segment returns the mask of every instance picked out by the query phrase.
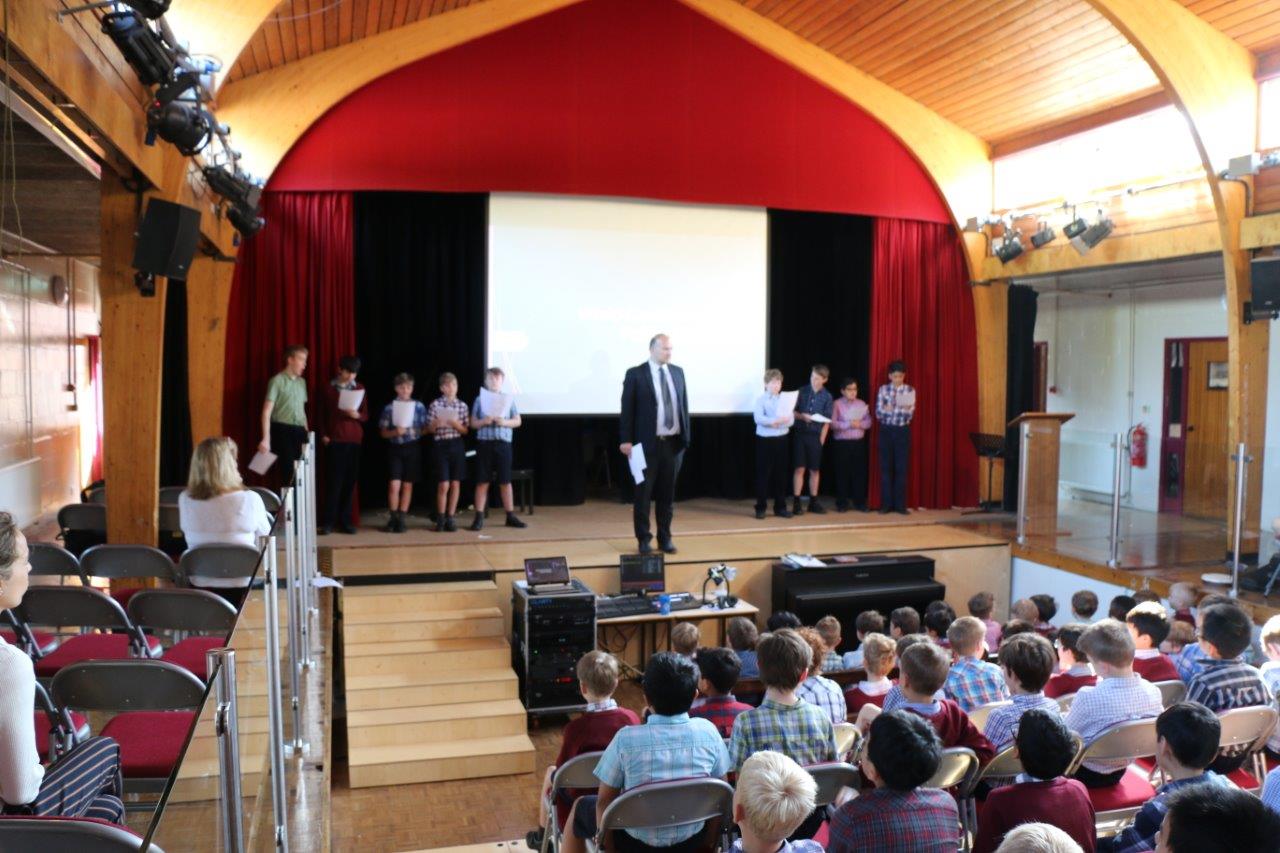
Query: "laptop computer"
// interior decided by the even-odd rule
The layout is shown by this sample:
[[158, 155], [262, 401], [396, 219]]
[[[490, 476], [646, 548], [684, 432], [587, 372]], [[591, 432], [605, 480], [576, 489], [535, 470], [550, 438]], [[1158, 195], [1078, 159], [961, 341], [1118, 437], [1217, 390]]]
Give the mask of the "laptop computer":
[[530, 591], [536, 590], [542, 592], [566, 591], [573, 588], [566, 556], [558, 557], [532, 558], [525, 559], [524, 564], [527, 585]]

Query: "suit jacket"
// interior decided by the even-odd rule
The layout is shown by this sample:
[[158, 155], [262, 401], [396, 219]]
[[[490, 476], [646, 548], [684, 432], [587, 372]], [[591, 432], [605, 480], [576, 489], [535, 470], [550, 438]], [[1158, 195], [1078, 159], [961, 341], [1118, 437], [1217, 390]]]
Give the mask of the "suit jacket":
[[[621, 400], [620, 443], [643, 444], [647, 458], [653, 453], [657, 435], [657, 397], [648, 360], [641, 364], [628, 369], [625, 375]], [[668, 369], [675, 389], [680, 418], [679, 449], [687, 448], [690, 443], [690, 418], [684, 374], [682, 368], [668, 363]]]

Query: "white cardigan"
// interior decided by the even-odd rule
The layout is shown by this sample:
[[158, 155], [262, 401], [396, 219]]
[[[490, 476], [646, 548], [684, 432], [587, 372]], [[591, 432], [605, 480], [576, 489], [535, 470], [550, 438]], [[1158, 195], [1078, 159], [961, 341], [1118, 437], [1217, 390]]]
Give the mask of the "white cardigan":
[[33, 801], [37, 798], [44, 775], [44, 769], [37, 749], [34, 725], [35, 680], [33, 662], [27, 654], [0, 638], [0, 801], [10, 805], [23, 805]]
[[[248, 489], [229, 492], [206, 500], [193, 499], [185, 490], [180, 494], [178, 503], [181, 528], [188, 548], [209, 544], [230, 544], [257, 547], [257, 536], [268, 535], [272, 526], [272, 520], [266, 509], [261, 496]], [[225, 588], [248, 587], [250, 578], [191, 578], [192, 585]]]

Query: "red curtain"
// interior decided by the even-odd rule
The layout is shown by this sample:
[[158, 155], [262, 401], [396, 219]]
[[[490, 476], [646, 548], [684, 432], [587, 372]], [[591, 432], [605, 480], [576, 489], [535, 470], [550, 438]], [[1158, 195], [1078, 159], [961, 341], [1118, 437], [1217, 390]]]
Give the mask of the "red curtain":
[[[953, 226], [912, 220], [877, 218], [875, 223], [871, 307], [871, 399], [886, 379], [888, 363], [899, 358], [907, 364], [907, 381], [917, 389], [918, 403], [912, 426], [908, 506], [942, 508], [976, 505], [978, 462], [968, 436], [977, 429], [977, 360], [974, 309], [965, 259]], [[873, 506], [879, 504], [879, 474], [873, 442], [870, 480]]]
[[260, 411], [268, 379], [283, 367], [283, 347], [301, 343], [311, 351], [306, 373], [309, 397], [308, 418], [314, 430], [324, 388], [335, 373], [338, 358], [355, 350], [352, 197], [347, 192], [263, 193], [262, 212], [268, 225], [240, 248], [230, 299], [226, 352], [223, 430], [240, 445], [242, 466], [247, 463], [261, 438]]

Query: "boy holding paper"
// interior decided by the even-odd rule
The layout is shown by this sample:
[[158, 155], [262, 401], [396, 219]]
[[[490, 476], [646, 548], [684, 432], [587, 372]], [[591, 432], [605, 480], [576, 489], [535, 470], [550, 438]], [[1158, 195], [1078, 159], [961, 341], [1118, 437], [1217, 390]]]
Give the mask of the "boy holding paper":
[[868, 404], [858, 397], [858, 382], [852, 378], [846, 378], [841, 385], [841, 397], [834, 402], [832, 433], [837, 485], [836, 512], [844, 512], [852, 508], [865, 512], [867, 499], [865, 435], [872, 423]]
[[498, 367], [490, 367], [485, 374], [484, 387], [473, 404], [471, 412], [471, 426], [476, 430], [477, 440], [475, 493], [474, 498], [475, 516], [469, 530], [476, 531], [482, 530], [491, 477], [495, 473], [499, 484], [501, 497], [506, 514], [506, 526], [520, 528], [528, 526], [515, 515], [512, 485], [512, 430], [519, 427], [522, 421], [511, 396], [502, 394], [505, 373]]
[[781, 387], [783, 379], [780, 369], [768, 369], [764, 375], [765, 390], [756, 401], [754, 408], [754, 421], [756, 425], [756, 437], [755, 474], [756, 494], [755, 514], [757, 519], [765, 518], [768, 498], [772, 495], [774, 500], [774, 514], [788, 519], [793, 515], [786, 507], [785, 474], [787, 463], [787, 441], [788, 431], [794, 419], [793, 412], [782, 402]]
[[826, 512], [819, 499], [819, 485], [822, 449], [827, 437], [833, 410], [833, 397], [825, 388], [829, 375], [829, 370], [825, 365], [816, 364], [812, 367], [809, 383], [799, 390], [794, 416], [795, 420], [792, 432], [795, 457], [793, 483], [793, 515], [801, 515], [804, 511], [801, 501], [806, 469], [808, 473], [810, 499], [808, 511], [818, 514]]
[[319, 534], [326, 535], [334, 528], [345, 534], [356, 534], [352, 516], [352, 496], [358, 477], [359, 458], [363, 434], [362, 425], [368, 418], [364, 387], [355, 380], [362, 364], [358, 356], [348, 355], [340, 359], [338, 373], [326, 390], [326, 406], [322, 440], [327, 449], [328, 469], [325, 512]]
[[407, 373], [400, 373], [393, 379], [397, 397], [384, 408], [379, 421], [380, 434], [390, 442], [388, 457], [389, 482], [388, 499], [390, 517], [384, 531], [395, 533], [406, 532], [405, 516], [410, 505], [414, 483], [420, 478], [421, 464], [421, 451], [419, 441], [428, 424], [427, 410], [421, 402], [413, 399], [414, 377]]
[[437, 476], [437, 517], [436, 532], [456, 532], [455, 518], [460, 488], [460, 482], [465, 466], [465, 451], [463, 437], [468, 431], [470, 411], [466, 404], [457, 398], [458, 381], [452, 372], [440, 374], [439, 385], [441, 396], [432, 402], [428, 410], [428, 416], [435, 439], [432, 454]]
[[906, 497], [910, 442], [910, 426], [916, 403], [916, 390], [905, 383], [905, 364], [897, 359], [888, 366], [888, 382], [880, 387], [876, 401], [876, 417], [879, 426], [877, 447], [879, 456], [881, 497], [880, 514], [892, 512], [907, 514]]

